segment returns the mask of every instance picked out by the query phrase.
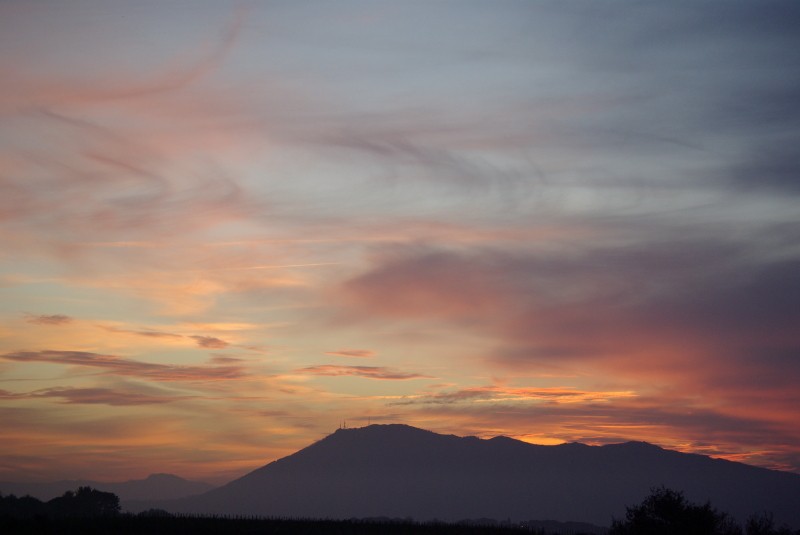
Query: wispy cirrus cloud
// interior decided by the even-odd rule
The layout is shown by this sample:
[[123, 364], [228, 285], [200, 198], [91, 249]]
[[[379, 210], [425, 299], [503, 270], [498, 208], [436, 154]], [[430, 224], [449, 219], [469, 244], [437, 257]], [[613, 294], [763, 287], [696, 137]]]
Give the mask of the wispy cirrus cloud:
[[109, 355], [88, 352], [72, 351], [42, 350], [44, 351], [24, 351], [1, 354], [0, 359], [13, 362], [34, 362], [102, 369], [106, 373], [121, 376], [138, 377], [151, 380], [167, 382], [184, 381], [213, 381], [238, 379], [246, 375], [243, 367], [238, 365], [208, 366], [194, 366], [174, 365], [145, 362]]
[[325, 376], [354, 376], [372, 379], [387, 380], [405, 380], [431, 378], [430, 376], [414, 373], [403, 372], [387, 367], [361, 366], [350, 366], [327, 364], [302, 368], [296, 371], [300, 373]]
[[[175, 65], [164, 68], [155, 68], [155, 75], [149, 74], [137, 78], [120, 80], [105, 76], [115, 81], [103, 83], [80, 84], [66, 78], [58, 83], [46, 88], [41, 86], [41, 80], [30, 76], [17, 76], [12, 91], [0, 94], [0, 111], [19, 109], [45, 104], [56, 104], [61, 106], [93, 104], [146, 98], [171, 93], [191, 85], [212, 73], [220, 67], [238, 41], [247, 13], [245, 8], [234, 9], [233, 15], [219, 39], [201, 45], [205, 50], [197, 57], [184, 60]], [[73, 12], [65, 11], [59, 14], [70, 18], [74, 16]], [[2, 65], [7, 69], [14, 65]], [[36, 15], [35, 10], [29, 13]]]

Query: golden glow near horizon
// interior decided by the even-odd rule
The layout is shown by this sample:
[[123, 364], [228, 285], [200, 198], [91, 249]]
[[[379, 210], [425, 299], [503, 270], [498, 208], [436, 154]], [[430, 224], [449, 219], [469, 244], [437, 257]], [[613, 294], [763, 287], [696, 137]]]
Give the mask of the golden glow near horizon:
[[727, 25], [710, 34], [680, 22], [712, 15], [708, 4], [595, 6], [527, 3], [497, 6], [374, 2], [240, 7], [235, 3], [105, 5], [11, 0], [0, 4], [0, 385], [0, 480], [130, 479], [161, 471], [220, 483], [303, 447], [335, 430], [340, 423], [405, 423], [439, 432], [486, 437], [505, 435], [541, 445], [646, 440], [667, 447], [800, 472], [798, 291], [798, 118], [784, 81], [800, 43], [794, 25], [750, 26], [761, 15], [758, 6], [728, 6]]

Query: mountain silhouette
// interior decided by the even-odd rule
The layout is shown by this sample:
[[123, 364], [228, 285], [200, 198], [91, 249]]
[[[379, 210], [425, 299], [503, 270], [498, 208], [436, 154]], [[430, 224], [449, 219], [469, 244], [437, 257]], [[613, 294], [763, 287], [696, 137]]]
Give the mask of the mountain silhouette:
[[171, 474], [150, 474], [146, 479], [118, 482], [104, 482], [85, 480], [67, 480], [51, 482], [30, 483], [12, 482], [0, 482], [0, 490], [4, 494], [14, 494], [18, 496], [29, 495], [44, 501], [63, 495], [67, 491], [74, 490], [80, 487], [89, 487], [106, 492], [111, 492], [117, 495], [124, 507], [129, 500], [162, 500], [175, 499], [192, 495], [204, 493], [214, 487], [204, 482], [190, 481]]
[[453, 521], [474, 518], [514, 519], [520, 521], [534, 519], [587, 522], [607, 526], [613, 517], [623, 518], [626, 506], [639, 503], [653, 487], [662, 485], [684, 492], [689, 501], [710, 503], [741, 521], [752, 514], [771, 510], [777, 523], [800, 527], [800, 475], [761, 468], [700, 455], [679, 453], [638, 441], [597, 447], [574, 443], [552, 446], [534, 445], [505, 437], [487, 439], [443, 435], [403, 425], [372, 425], [364, 428], [342, 429], [305, 448], [202, 495], [153, 505], [175, 512], [317, 518], [385, 517]]

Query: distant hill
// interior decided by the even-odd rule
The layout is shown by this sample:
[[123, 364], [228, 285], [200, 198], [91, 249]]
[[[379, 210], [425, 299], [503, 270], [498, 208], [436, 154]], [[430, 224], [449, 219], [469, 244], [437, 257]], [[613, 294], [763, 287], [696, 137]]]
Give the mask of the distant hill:
[[13, 494], [20, 496], [29, 495], [44, 501], [63, 495], [66, 491], [88, 486], [95, 489], [116, 494], [124, 505], [126, 501], [135, 500], [164, 500], [175, 499], [202, 493], [212, 490], [213, 486], [206, 483], [186, 480], [172, 474], [152, 474], [145, 479], [120, 482], [102, 482], [86, 480], [66, 480], [54, 482], [38, 483], [0, 482], [0, 492], [6, 495]]
[[641, 441], [596, 447], [575, 443], [552, 446], [537, 446], [505, 437], [486, 439], [438, 434], [403, 425], [374, 425], [362, 428], [340, 430], [298, 452], [264, 466], [228, 484], [201, 495], [155, 505], [173, 512], [232, 514], [317, 518], [385, 517], [453, 521], [482, 518], [523, 520], [547, 519], [609, 525], [612, 517], [623, 518], [626, 505], [638, 505], [654, 486], [664, 485], [683, 492], [690, 501], [702, 503], [709, 500], [713, 506], [743, 521], [749, 514], [772, 510], [776, 523], [800, 528], [800, 476], [702, 456], [671, 451]]

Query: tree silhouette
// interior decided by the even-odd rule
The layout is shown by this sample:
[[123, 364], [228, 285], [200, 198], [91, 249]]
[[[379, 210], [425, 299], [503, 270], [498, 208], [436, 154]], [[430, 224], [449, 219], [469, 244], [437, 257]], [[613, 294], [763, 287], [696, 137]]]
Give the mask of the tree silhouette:
[[29, 496], [18, 497], [14, 495], [10, 495], [4, 496], [0, 493], [0, 516], [6, 516], [20, 518], [29, 518], [41, 515], [45, 513], [45, 504], [33, 497]]
[[120, 511], [119, 499], [114, 493], [100, 491], [89, 487], [80, 487], [75, 491], [68, 491], [60, 497], [50, 500], [47, 504], [48, 509], [52, 514], [62, 516], [91, 517], [104, 517], [117, 515]]
[[716, 511], [709, 503], [698, 505], [688, 502], [681, 492], [661, 487], [651, 489], [651, 494], [639, 505], [627, 508], [625, 521], [614, 519], [608, 535], [741, 535], [741, 529], [724, 513]]
[[745, 523], [745, 531], [746, 535], [800, 535], [800, 529], [794, 532], [787, 527], [776, 528], [772, 514], [765, 511], [764, 513], [751, 515]]

